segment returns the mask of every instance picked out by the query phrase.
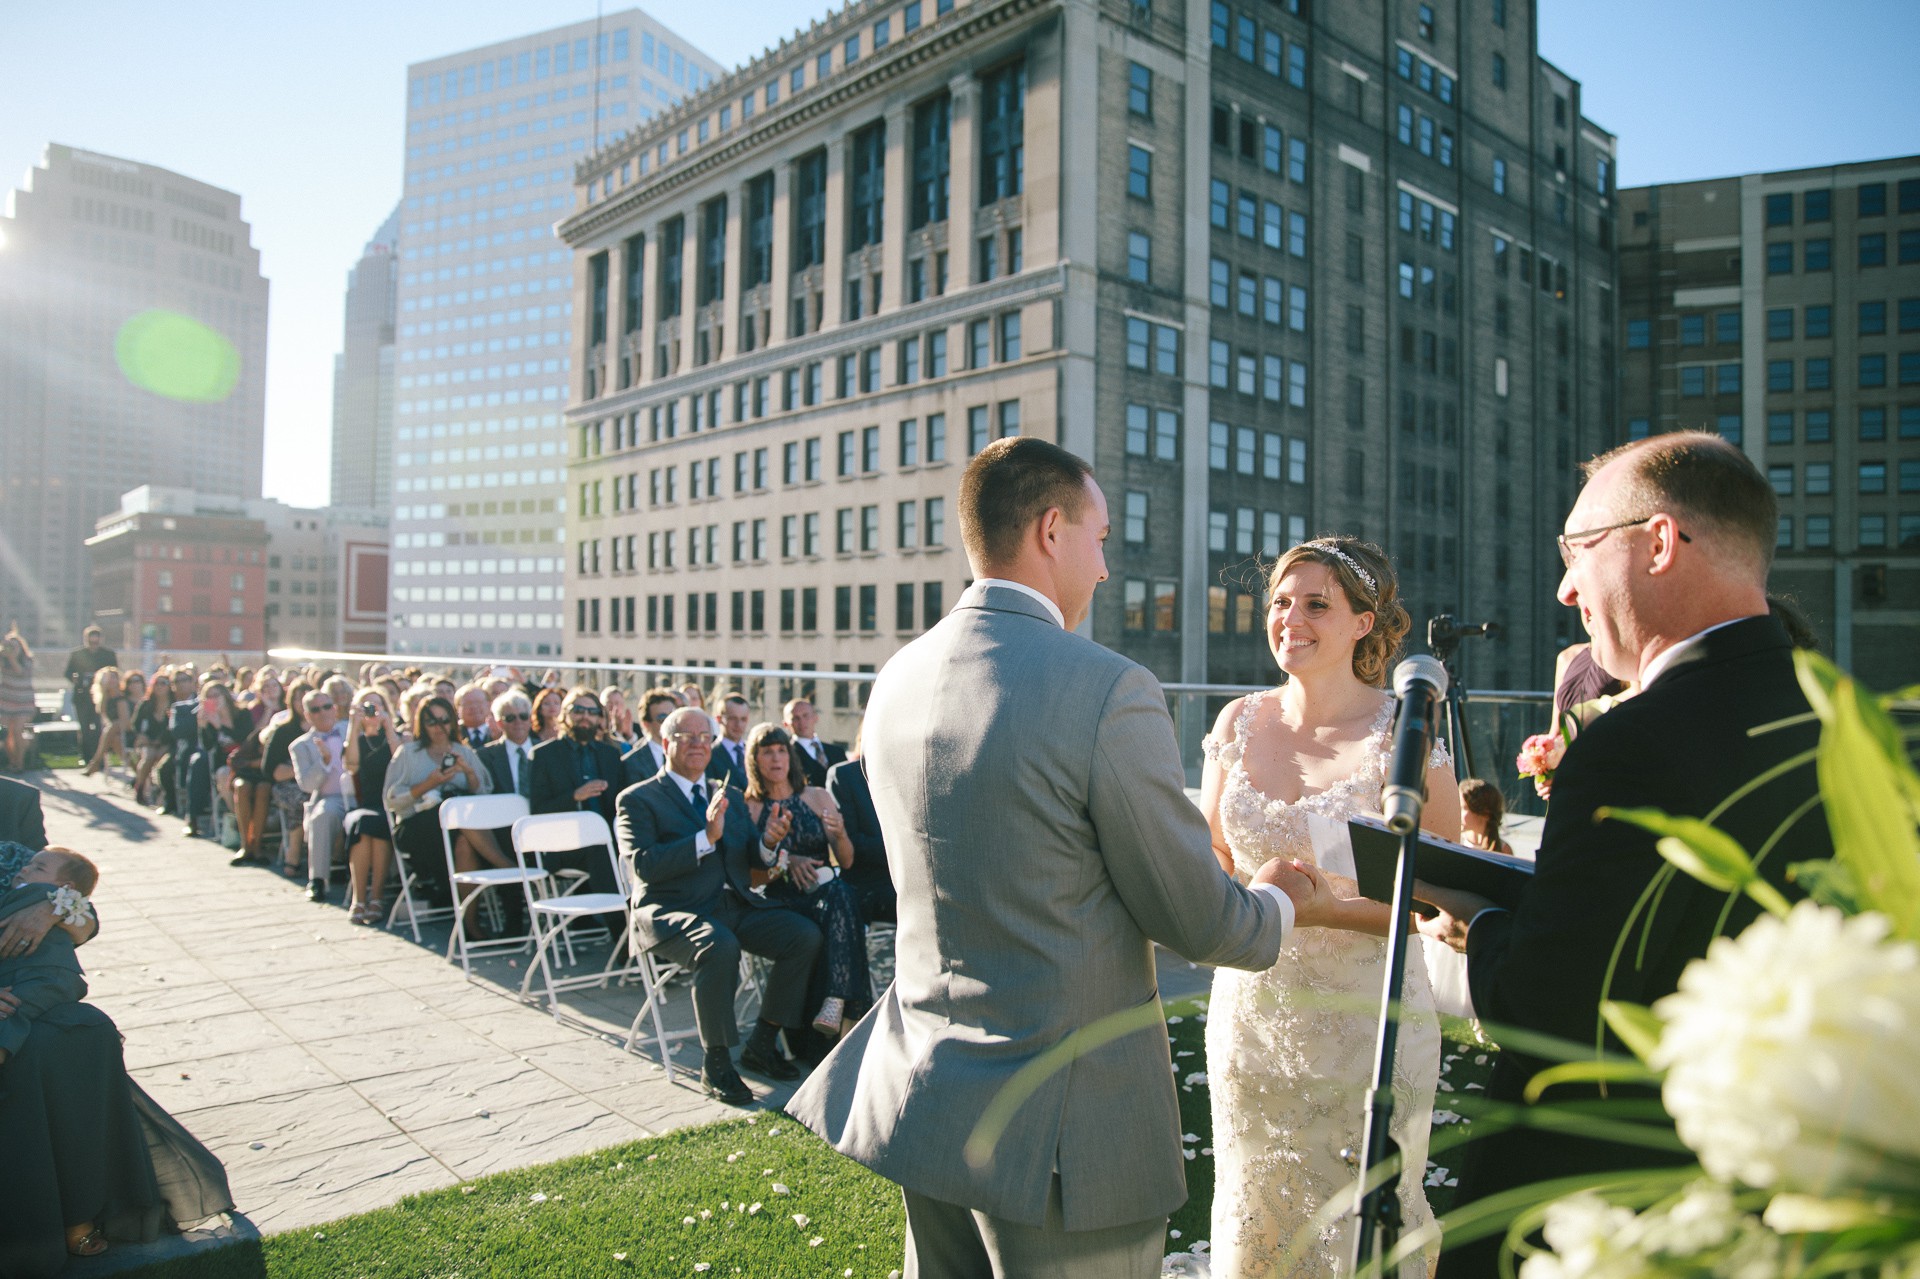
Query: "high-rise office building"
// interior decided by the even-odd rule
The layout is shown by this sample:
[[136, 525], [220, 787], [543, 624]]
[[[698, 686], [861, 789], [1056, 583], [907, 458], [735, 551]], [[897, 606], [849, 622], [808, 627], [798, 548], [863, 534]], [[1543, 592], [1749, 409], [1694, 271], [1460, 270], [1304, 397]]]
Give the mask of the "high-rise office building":
[[1771, 584], [1799, 604], [1830, 654], [1873, 687], [1892, 688], [1920, 679], [1915, 617], [1920, 607], [1920, 156], [1628, 189], [1621, 191], [1622, 405], [1629, 437], [1686, 429], [1714, 430], [1741, 445], [1769, 478], [1782, 505]]
[[399, 209], [395, 208], [363, 249], [362, 257], [350, 271], [345, 298], [342, 349], [335, 359], [330, 504], [389, 511], [391, 504], [396, 309], [397, 305]]
[[76, 643], [92, 614], [86, 544], [100, 518], [118, 509], [121, 494], [145, 484], [173, 485], [249, 499], [261, 495], [268, 287], [236, 194], [149, 164], [52, 144], [0, 218], [0, 464], [0, 626], [17, 620], [34, 646], [52, 650]]
[[404, 196], [400, 216], [393, 471], [393, 567], [390, 639], [397, 652], [552, 654], [560, 652], [563, 542], [564, 436], [561, 423], [569, 367], [570, 256], [551, 228], [574, 204], [573, 169], [589, 150], [643, 124], [717, 77], [719, 66], [640, 10], [631, 10], [420, 63], [409, 68]]
[[567, 613], [569, 652], [599, 657], [870, 669], [950, 607], [969, 575], [955, 527], [958, 480], [969, 456], [1004, 434], [1041, 434], [1090, 459], [1109, 502], [1111, 581], [1095, 597], [1089, 633], [1175, 681], [1268, 681], [1260, 563], [1313, 533], [1360, 533], [1393, 553], [1416, 625], [1442, 610], [1505, 624], [1464, 654], [1478, 685], [1541, 687], [1578, 624], [1555, 601], [1555, 535], [1573, 498], [1577, 460], [1614, 442], [1614, 138], [1581, 115], [1580, 85], [1536, 55], [1532, 5], [1210, 3], [1073, 6], [1053, 0], [866, 0], [849, 6], [581, 166], [581, 205], [559, 229], [576, 251]]

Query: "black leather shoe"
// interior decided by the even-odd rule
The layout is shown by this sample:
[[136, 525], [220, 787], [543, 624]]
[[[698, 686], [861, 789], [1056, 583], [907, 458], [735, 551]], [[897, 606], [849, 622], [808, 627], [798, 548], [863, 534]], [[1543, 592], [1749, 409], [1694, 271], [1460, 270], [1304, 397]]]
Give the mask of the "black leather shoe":
[[770, 1053], [762, 1054], [750, 1044], [741, 1050], [739, 1058], [740, 1067], [765, 1078], [777, 1081], [791, 1081], [800, 1078], [800, 1071], [797, 1065], [776, 1048]]
[[728, 1105], [739, 1107], [751, 1106], [755, 1100], [754, 1094], [731, 1066], [703, 1068], [701, 1076], [703, 1088], [708, 1095]]
[[316, 903], [325, 903], [328, 898], [328, 887], [326, 881], [318, 879], [314, 879], [309, 882], [307, 894], [309, 900]]

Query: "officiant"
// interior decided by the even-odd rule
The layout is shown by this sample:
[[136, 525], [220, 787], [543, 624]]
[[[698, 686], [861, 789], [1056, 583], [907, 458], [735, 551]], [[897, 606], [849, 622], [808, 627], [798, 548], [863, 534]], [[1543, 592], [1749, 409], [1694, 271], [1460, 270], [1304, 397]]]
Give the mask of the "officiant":
[[[1588, 462], [1584, 487], [1557, 541], [1565, 567], [1557, 598], [1578, 611], [1601, 669], [1641, 690], [1575, 737], [1558, 769], [1534, 878], [1511, 911], [1467, 894], [1434, 888], [1425, 894], [1444, 910], [1421, 930], [1467, 953], [1474, 1006], [1497, 1041], [1508, 1026], [1591, 1047], [1603, 1030], [1598, 1008], [1606, 998], [1646, 1005], [1675, 990], [1682, 971], [1718, 935], [1736, 935], [1758, 914], [1755, 905], [1679, 873], [1658, 897], [1642, 906], [1649, 884], [1665, 865], [1652, 834], [1616, 820], [1595, 822], [1597, 809], [1646, 807], [1711, 821], [1752, 852], [1785, 830], [1761, 872], [1790, 898], [1799, 895], [1785, 877], [1788, 864], [1833, 854], [1810, 757], [1819, 732], [1811, 717], [1782, 729], [1755, 730], [1807, 714], [1784, 626], [1769, 614], [1765, 585], [1775, 543], [1777, 504], [1770, 485], [1741, 451], [1715, 435], [1683, 431], [1629, 444]], [[1511, 1050], [1503, 1052], [1488, 1090], [1490, 1101], [1507, 1104], [1520, 1126], [1474, 1142], [1461, 1179], [1461, 1205], [1511, 1188], [1565, 1176], [1683, 1162], [1690, 1158], [1677, 1141], [1664, 1150], [1528, 1128], [1523, 1089], [1550, 1062]], [[1497, 1275], [1500, 1235], [1445, 1253], [1439, 1273], [1446, 1279]], [[1803, 753], [1807, 760], [1721, 810], [1738, 787]], [[1548, 1103], [1593, 1098], [1592, 1087], [1561, 1086], [1545, 1093]], [[1624, 1046], [1606, 1034], [1605, 1050], [1624, 1054]]]

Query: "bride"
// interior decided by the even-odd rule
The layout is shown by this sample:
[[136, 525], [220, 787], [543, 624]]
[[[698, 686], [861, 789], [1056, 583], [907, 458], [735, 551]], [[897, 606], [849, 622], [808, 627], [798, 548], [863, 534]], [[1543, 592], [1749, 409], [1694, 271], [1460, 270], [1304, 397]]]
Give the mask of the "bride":
[[[1340, 1153], [1362, 1149], [1366, 1092], [1373, 1068], [1389, 906], [1362, 899], [1341, 928], [1302, 929], [1267, 972], [1215, 971], [1206, 1040], [1216, 1165], [1210, 1260], [1214, 1279], [1344, 1275], [1349, 1271], [1353, 1232], [1350, 1204], [1357, 1171]], [[1206, 741], [1201, 801], [1222, 866], [1240, 882], [1271, 856], [1318, 862], [1307, 819], [1378, 812], [1395, 701], [1382, 688], [1410, 625], [1392, 567], [1380, 549], [1354, 538], [1336, 537], [1304, 543], [1283, 554], [1269, 578], [1268, 642], [1286, 683], [1228, 704]], [[1412, 1171], [1399, 1192], [1405, 1233], [1432, 1220], [1422, 1185], [1440, 1053], [1438, 1022], [1421, 948], [1409, 950], [1394, 1080], [1393, 1131]], [[1437, 748], [1430, 762], [1424, 827], [1449, 839], [1459, 834], [1455, 784], [1444, 750]], [[1337, 897], [1355, 896], [1350, 856], [1326, 865]], [[1426, 1276], [1431, 1257], [1414, 1256], [1401, 1266], [1401, 1278]]]

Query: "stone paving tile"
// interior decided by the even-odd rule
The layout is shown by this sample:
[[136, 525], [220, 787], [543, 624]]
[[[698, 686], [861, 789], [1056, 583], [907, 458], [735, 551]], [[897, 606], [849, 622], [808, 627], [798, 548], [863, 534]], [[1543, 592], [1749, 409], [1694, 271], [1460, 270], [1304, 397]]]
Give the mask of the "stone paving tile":
[[410, 1131], [453, 1122], [482, 1110], [514, 1111], [576, 1095], [577, 1090], [520, 1057], [502, 1056], [491, 1060], [442, 1065], [409, 1072], [396, 1073], [356, 1082], [354, 1089], [399, 1129]]
[[182, 1018], [149, 1028], [147, 1033], [126, 1038], [125, 1055], [128, 1070], [138, 1073], [148, 1069], [179, 1063], [186, 1070], [208, 1059], [221, 1060], [229, 1054], [246, 1055], [267, 1050], [296, 1048], [294, 1040], [250, 1007], [239, 1011]]
[[428, 1067], [481, 1061], [496, 1058], [506, 1051], [457, 1024], [438, 1019], [405, 1035], [372, 1035], [350, 1033], [308, 1043], [305, 1049], [344, 1080], [357, 1081], [398, 1073], [414, 1073]]
[[514, 1110], [471, 1115], [437, 1127], [413, 1130], [409, 1136], [464, 1179], [514, 1167], [546, 1162], [653, 1135], [624, 1117], [575, 1092], [560, 1099]]
[[296, 1153], [307, 1155], [399, 1135], [392, 1120], [349, 1084], [339, 1084], [248, 1102], [228, 1103], [174, 1115], [223, 1160], [232, 1175], [239, 1175], [242, 1168], [279, 1162]]
[[404, 1196], [456, 1184], [461, 1178], [409, 1137], [398, 1135], [333, 1150], [305, 1153], [243, 1169], [245, 1177], [230, 1176], [236, 1202], [259, 1205], [245, 1211], [264, 1234], [316, 1224], [391, 1204]]
[[178, 1061], [128, 1072], [169, 1112], [199, 1109], [212, 1105], [245, 1102], [341, 1083], [339, 1076], [324, 1066], [301, 1045], [287, 1044], [190, 1061]]

